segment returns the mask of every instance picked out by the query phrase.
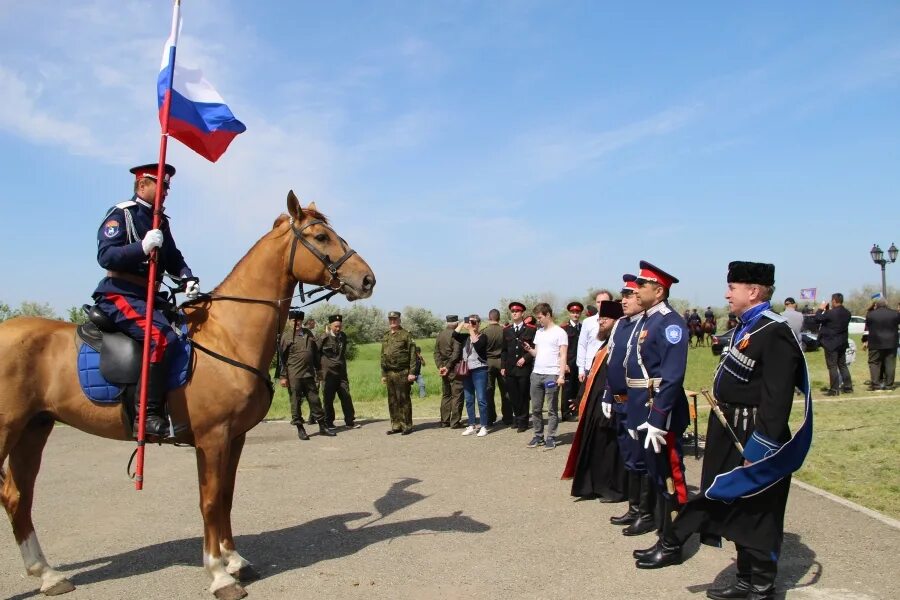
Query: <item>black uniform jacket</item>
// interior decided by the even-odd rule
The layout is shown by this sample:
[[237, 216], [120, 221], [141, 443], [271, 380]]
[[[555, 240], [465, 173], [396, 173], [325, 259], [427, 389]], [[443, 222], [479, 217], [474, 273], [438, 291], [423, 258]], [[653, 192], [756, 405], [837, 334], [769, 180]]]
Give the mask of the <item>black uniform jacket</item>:
[[[509, 325], [504, 328], [503, 347], [501, 353], [501, 360], [502, 368], [506, 370], [506, 376], [530, 376], [534, 358], [525, 350], [521, 342], [526, 341], [533, 346], [536, 332], [536, 327], [522, 324], [517, 334], [514, 325]], [[516, 365], [518, 359], [525, 357], [525, 362], [521, 368]]]

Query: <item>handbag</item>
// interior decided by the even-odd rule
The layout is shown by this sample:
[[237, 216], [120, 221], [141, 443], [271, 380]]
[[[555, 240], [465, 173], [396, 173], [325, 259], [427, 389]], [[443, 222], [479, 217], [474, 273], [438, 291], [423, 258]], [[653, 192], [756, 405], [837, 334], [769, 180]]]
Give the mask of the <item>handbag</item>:
[[464, 378], [469, 376], [469, 368], [466, 360], [460, 360], [455, 367], [455, 373], [457, 377]]
[[471, 342], [467, 340], [463, 350], [461, 358], [455, 367], [455, 373], [457, 377], [464, 378], [469, 376], [468, 357], [472, 350], [471, 347]]

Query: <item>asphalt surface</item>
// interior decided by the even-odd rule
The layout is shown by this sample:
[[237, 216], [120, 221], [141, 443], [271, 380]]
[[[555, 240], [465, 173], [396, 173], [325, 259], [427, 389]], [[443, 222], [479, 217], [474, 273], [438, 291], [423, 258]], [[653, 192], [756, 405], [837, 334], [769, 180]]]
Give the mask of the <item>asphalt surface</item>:
[[[723, 583], [733, 575], [733, 545], [718, 550], [690, 541], [685, 564], [651, 572], [635, 570], [630, 551], [653, 544], [650, 535], [627, 539], [607, 519], [624, 511], [624, 505], [572, 500], [568, 483], [559, 480], [576, 424], [562, 423], [559, 436], [565, 444], [551, 451], [525, 448], [530, 435], [503, 428], [483, 438], [461, 437], [459, 432], [420, 422], [414, 434], [385, 436], [385, 422], [365, 423], [363, 428], [300, 442], [288, 423], [261, 423], [249, 435], [239, 472], [233, 519], [239, 551], [257, 567], [263, 578], [246, 586], [250, 598], [703, 598], [711, 582]], [[34, 514], [39, 539], [50, 562], [68, 576], [78, 589], [64, 597], [97, 600], [131, 598], [212, 598], [201, 560], [202, 534], [193, 450], [189, 448], [149, 447], [144, 491], [136, 492], [124, 473], [132, 445], [98, 439], [63, 426], [51, 435], [38, 482]], [[897, 598], [896, 556], [900, 546], [900, 530], [794, 485], [788, 507], [785, 542], [777, 586], [790, 598]], [[10, 530], [0, 548], [0, 597], [20, 599], [37, 596], [38, 580], [26, 576]], [[686, 464], [690, 483], [699, 478], [700, 464], [689, 455]]]

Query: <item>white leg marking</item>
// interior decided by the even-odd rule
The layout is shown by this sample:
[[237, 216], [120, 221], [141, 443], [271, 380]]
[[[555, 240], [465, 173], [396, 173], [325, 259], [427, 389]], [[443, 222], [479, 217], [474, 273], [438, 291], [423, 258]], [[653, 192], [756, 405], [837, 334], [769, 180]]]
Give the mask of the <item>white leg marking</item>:
[[251, 563], [245, 559], [235, 550], [228, 550], [220, 543], [220, 549], [223, 560], [226, 564], [226, 570], [229, 574], [233, 575], [240, 571], [243, 567], [251, 566]]
[[213, 580], [210, 586], [209, 591], [213, 593], [222, 588], [237, 582], [226, 570], [225, 563], [221, 557], [215, 558], [208, 554], [204, 553], [204, 564], [206, 568]]
[[29, 575], [40, 577], [42, 581], [40, 590], [43, 592], [65, 579], [63, 575], [49, 566], [43, 553], [35, 532], [33, 530], [26, 540], [19, 545], [26, 571]]

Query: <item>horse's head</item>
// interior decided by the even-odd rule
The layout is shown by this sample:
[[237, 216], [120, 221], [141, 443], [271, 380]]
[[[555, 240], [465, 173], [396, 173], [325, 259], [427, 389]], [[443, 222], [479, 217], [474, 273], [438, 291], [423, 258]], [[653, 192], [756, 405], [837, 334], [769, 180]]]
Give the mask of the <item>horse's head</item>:
[[304, 209], [292, 190], [287, 195], [287, 205], [292, 236], [289, 266], [292, 275], [299, 281], [329, 287], [342, 293], [350, 300], [362, 299], [371, 296], [376, 281], [373, 271], [362, 257], [349, 247], [345, 240], [334, 231], [325, 216], [317, 210], [314, 202]]

